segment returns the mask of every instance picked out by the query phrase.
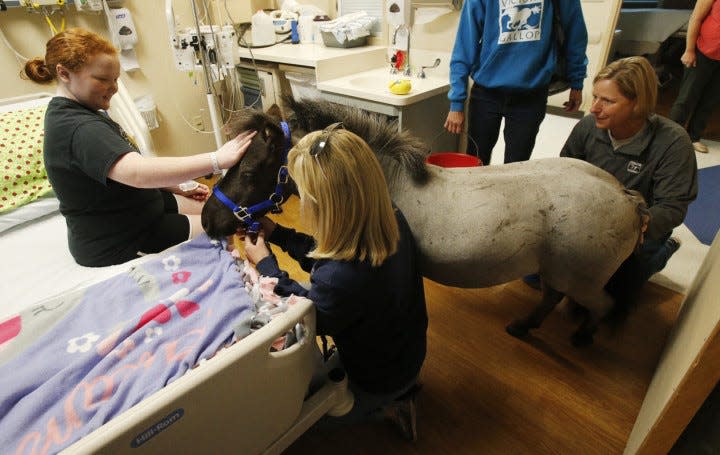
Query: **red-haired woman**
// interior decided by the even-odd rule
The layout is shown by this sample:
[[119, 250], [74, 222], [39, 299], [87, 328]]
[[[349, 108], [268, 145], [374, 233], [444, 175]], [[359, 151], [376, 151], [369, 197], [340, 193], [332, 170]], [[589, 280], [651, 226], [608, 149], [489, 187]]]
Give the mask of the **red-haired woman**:
[[95, 33], [76, 27], [57, 34], [47, 42], [45, 58], [32, 59], [25, 64], [24, 74], [33, 81], [47, 83], [57, 80], [57, 96], [50, 101], [45, 118], [44, 160], [49, 179], [60, 202], [60, 209], [66, 220], [70, 250], [77, 263], [86, 266], [103, 266], [126, 262], [143, 254], [157, 252], [202, 233], [199, 215], [209, 190], [204, 184], [189, 192], [181, 192], [177, 184], [231, 166], [240, 160], [255, 133], [241, 134], [214, 152], [184, 157], [142, 157], [132, 138], [105, 113], [113, 95], [117, 92], [120, 67], [117, 51], [110, 42]]

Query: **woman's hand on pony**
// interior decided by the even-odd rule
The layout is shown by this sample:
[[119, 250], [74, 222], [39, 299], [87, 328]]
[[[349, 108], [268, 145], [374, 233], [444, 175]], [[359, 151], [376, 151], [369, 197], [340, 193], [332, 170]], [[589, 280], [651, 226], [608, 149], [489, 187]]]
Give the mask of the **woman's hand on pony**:
[[216, 152], [218, 162], [220, 169], [228, 169], [237, 163], [242, 157], [251, 144], [253, 138], [257, 132], [252, 130], [241, 133], [221, 146]]

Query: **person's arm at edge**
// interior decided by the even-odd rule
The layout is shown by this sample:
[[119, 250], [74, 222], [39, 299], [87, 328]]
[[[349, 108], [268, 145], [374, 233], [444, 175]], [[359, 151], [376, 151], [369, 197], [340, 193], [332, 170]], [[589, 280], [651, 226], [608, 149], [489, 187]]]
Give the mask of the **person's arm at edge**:
[[646, 235], [650, 239], [658, 239], [682, 223], [686, 215], [689, 204], [696, 199], [698, 190], [696, 157], [689, 137], [681, 137], [674, 141], [665, 153], [653, 176], [653, 204], [650, 208], [650, 220]]
[[587, 70], [588, 60], [586, 54], [588, 42], [588, 34], [584, 19], [580, 1], [576, 0], [560, 0], [559, 4], [566, 3], [561, 7], [560, 16], [565, 37], [565, 52], [567, 64], [567, 76], [570, 82], [571, 89], [568, 96], [568, 101], [564, 105], [564, 110], [568, 112], [577, 112], [582, 104], [582, 92], [584, 80], [587, 76]]
[[698, 0], [691, 14], [688, 24], [688, 29], [686, 35], [686, 45], [685, 50], [681, 58], [683, 65], [687, 67], [695, 67], [697, 59], [696, 52], [696, 45], [702, 23], [711, 10], [714, 0]]
[[[463, 132], [464, 120], [464, 106], [467, 98], [468, 80], [473, 64], [479, 57], [481, 46], [480, 41], [482, 34], [482, 26], [484, 19], [484, 12], [482, 2], [474, 2], [466, 1], [461, 12], [455, 41], [449, 66], [450, 70], [449, 78], [450, 88], [448, 95], [450, 102], [450, 109], [444, 127], [450, 132], [457, 134]], [[478, 5], [477, 11], [473, 5]]]

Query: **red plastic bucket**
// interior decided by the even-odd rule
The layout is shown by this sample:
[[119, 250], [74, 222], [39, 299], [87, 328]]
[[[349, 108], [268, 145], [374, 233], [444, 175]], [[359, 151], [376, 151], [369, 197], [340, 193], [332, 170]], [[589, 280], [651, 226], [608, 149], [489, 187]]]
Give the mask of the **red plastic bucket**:
[[429, 155], [426, 159], [427, 163], [447, 168], [462, 167], [470, 167], [483, 166], [481, 161], [477, 156], [462, 153], [450, 152], [441, 152]]

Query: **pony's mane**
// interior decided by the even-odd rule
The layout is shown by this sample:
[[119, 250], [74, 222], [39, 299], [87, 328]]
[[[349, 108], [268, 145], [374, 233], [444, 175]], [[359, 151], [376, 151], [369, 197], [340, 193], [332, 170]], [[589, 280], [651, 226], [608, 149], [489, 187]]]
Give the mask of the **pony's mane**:
[[335, 122], [342, 122], [345, 128], [363, 138], [375, 153], [383, 168], [389, 183], [403, 171], [407, 172], [417, 184], [425, 184], [429, 175], [424, 161], [430, 150], [426, 143], [405, 131], [399, 133], [397, 122], [382, 115], [368, 112], [364, 110], [322, 100], [314, 100], [308, 99], [296, 100], [290, 97], [285, 97], [285, 104], [292, 112], [288, 121], [294, 134], [304, 135], [311, 131], [320, 130]]

